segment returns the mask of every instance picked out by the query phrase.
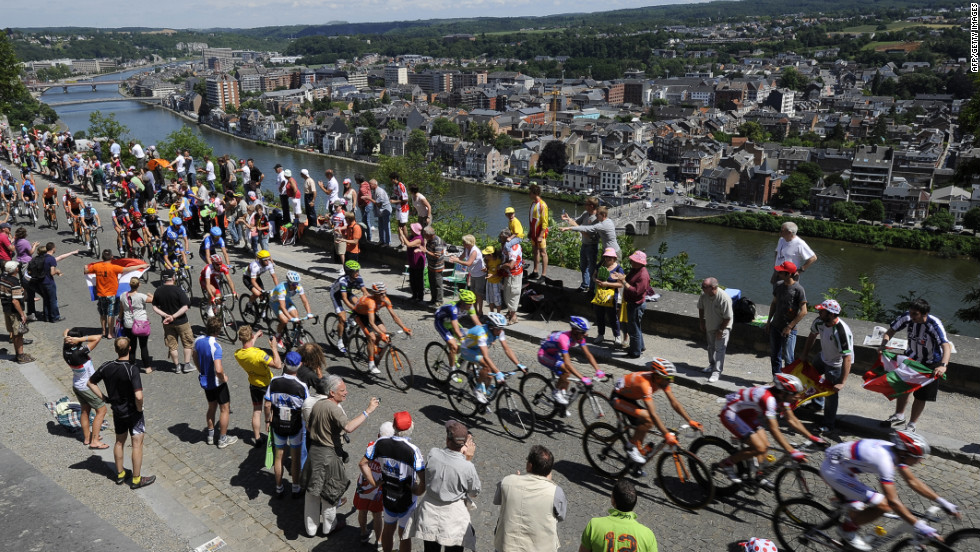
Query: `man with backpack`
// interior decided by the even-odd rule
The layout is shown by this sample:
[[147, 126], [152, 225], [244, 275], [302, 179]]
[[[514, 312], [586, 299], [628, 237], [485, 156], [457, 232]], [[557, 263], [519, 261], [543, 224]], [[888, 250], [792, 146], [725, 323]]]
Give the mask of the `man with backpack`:
[[300, 484], [300, 470], [301, 448], [304, 438], [302, 412], [302, 405], [309, 395], [309, 389], [296, 376], [302, 361], [299, 353], [292, 351], [285, 356], [284, 373], [271, 379], [264, 398], [265, 418], [270, 425], [274, 449], [274, 469], [277, 498], [283, 498], [287, 495], [283, 483], [283, 458], [286, 447], [290, 449], [291, 462], [292, 498], [302, 497], [302, 490]]

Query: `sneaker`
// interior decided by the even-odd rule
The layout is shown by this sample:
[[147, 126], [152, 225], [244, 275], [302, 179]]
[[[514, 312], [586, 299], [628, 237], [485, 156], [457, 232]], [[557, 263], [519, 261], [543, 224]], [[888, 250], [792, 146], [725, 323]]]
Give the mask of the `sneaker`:
[[368, 367], [371, 374], [377, 375], [383, 373], [377, 367], [376, 365], [372, 365]]
[[116, 485], [121, 485], [125, 483], [127, 479], [131, 477], [131, 471], [128, 469], [124, 469], [124, 473], [122, 477], [118, 477], [118, 473], [114, 479]]
[[631, 444], [628, 450], [628, 455], [630, 460], [638, 464], [645, 464], [647, 460], [645, 456], [638, 450], [636, 446]]
[[371, 533], [367, 533], [365, 534], [361, 534], [360, 537], [360, 541], [362, 545], [366, 545], [370, 543], [371, 539]]
[[219, 439], [218, 445], [217, 445], [219, 449], [227, 448], [226, 447], [237, 442], [238, 438], [234, 436], [225, 435]]
[[532, 280], [536, 280], [539, 278], [539, 274], [537, 272], [533, 272], [529, 275], [529, 279]]
[[214, 445], [214, 434], [213, 432], [209, 432], [206, 437], [206, 443], [209, 445]]
[[741, 483], [742, 481], [741, 477], [738, 475], [736, 467], [734, 464], [730, 465], [718, 464], [718, 468], [731, 482], [736, 483]]
[[347, 353], [348, 352], [346, 347], [342, 344], [338, 344], [337, 348], [340, 353], [346, 355]]
[[602, 336], [598, 336], [594, 339], [593, 343], [596, 345], [600, 345], [603, 344], [604, 340], [604, 337]]
[[264, 436], [260, 436], [260, 438], [256, 439], [253, 436], [252, 445], [255, 448], [259, 448], [265, 445], [265, 438]]
[[701, 370], [704, 373], [709, 374], [715, 371], [714, 368], [709, 366], [710, 367], [706, 367]]
[[190, 364], [191, 363], [185, 363], [183, 364], [182, 365], [182, 373], [187, 374], [187, 373], [191, 373], [193, 369]]
[[916, 427], [914, 423], [910, 422], [908, 422], [905, 429], [906, 431], [914, 433], [916, 432]]
[[901, 424], [905, 420], [903, 414], [895, 413], [879, 424], [883, 427], [887, 427]]
[[488, 401], [486, 393], [486, 389], [485, 385], [481, 383], [474, 389], [474, 395], [477, 400], [480, 404], [488, 404]]
[[838, 536], [849, 546], [854, 549], [863, 552], [869, 552], [872, 550], [872, 546], [867, 543], [855, 532], [849, 532], [845, 531], [838, 525], [837, 530]]
[[555, 402], [562, 405], [567, 405], [570, 404], [564, 391], [556, 388], [553, 392], [552, 396]]
[[617, 346], [621, 346], [622, 344], [622, 340], [621, 336], [615, 336], [614, 339], [614, 344]]
[[281, 499], [285, 498], [286, 492], [285, 487], [282, 485], [278, 485], [276, 488], [276, 497], [277, 499]]
[[718, 381], [720, 377], [720, 372], [716, 371], [713, 371], [709, 377], [707, 381], [710, 383], [714, 383]]
[[300, 485], [292, 485], [291, 492], [291, 499], [297, 499], [303, 497], [304, 492]]
[[149, 486], [155, 482], [156, 476], [150, 475], [152, 476], [141, 476], [139, 483], [130, 483], [130, 488], [134, 490]]

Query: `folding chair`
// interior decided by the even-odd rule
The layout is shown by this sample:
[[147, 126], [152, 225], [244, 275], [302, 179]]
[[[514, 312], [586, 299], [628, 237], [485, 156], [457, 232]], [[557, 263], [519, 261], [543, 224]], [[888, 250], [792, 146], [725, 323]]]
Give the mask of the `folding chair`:
[[444, 285], [447, 291], [452, 291], [454, 300], [458, 299], [459, 290], [465, 288], [467, 281], [467, 271], [465, 266], [456, 263], [453, 268], [445, 269], [443, 277], [444, 281]]

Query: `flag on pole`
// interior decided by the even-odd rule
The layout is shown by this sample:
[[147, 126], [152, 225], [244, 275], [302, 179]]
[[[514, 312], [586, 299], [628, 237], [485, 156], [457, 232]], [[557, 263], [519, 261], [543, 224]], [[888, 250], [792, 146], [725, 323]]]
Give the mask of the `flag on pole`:
[[[147, 270], [147, 268], [124, 271], [119, 277], [119, 286], [116, 295], [117, 297], [130, 291], [130, 286], [129, 282], [132, 277], [139, 277]], [[122, 258], [110, 260], [110, 263], [125, 267], [138, 266], [146, 263], [140, 259]], [[86, 274], [85, 276], [90, 296], [92, 302], [97, 300], [95, 285], [96, 274]], [[96, 263], [90, 263], [86, 268], [91, 265]]]
[[[880, 355], [872, 370], [865, 373], [863, 387], [868, 390], [883, 394], [891, 400], [914, 391], [935, 381], [934, 371], [926, 366], [903, 355], [888, 351], [884, 351]], [[941, 377], [945, 379], [945, 374]]]
[[802, 359], [797, 359], [792, 363], [783, 367], [782, 372], [788, 374], [798, 377], [805, 388], [804, 394], [800, 401], [793, 405], [794, 409], [800, 405], [812, 399], [823, 397], [836, 393], [834, 386], [828, 383], [824, 383], [822, 374], [810, 363]]

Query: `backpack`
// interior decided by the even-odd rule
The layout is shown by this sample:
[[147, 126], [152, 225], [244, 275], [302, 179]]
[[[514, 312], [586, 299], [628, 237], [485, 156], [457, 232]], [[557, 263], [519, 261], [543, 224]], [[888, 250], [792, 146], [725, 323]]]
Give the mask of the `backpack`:
[[739, 323], [750, 323], [755, 319], [756, 313], [756, 308], [754, 302], [743, 296], [733, 304], [733, 321]]
[[44, 255], [37, 255], [29, 261], [27, 268], [27, 274], [31, 280], [44, 278]]

